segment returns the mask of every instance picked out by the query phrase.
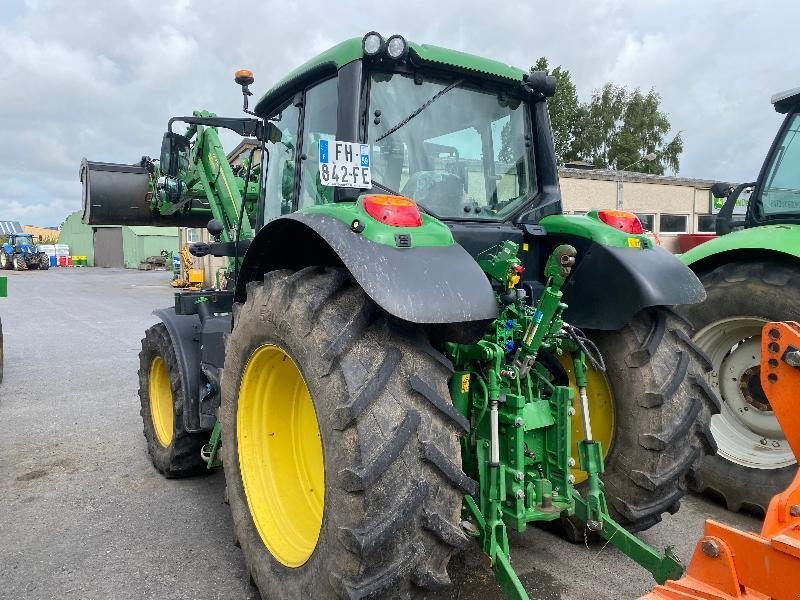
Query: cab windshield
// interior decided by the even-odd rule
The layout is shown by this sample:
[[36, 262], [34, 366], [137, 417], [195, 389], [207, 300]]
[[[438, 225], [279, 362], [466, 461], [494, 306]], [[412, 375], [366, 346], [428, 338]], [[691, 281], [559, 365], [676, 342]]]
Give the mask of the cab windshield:
[[418, 83], [412, 75], [375, 72], [371, 77], [368, 138], [371, 145], [373, 182], [411, 198], [436, 217], [478, 220], [502, 220], [516, 211], [535, 191], [531, 149], [526, 148], [526, 138], [530, 139], [530, 122], [525, 103], [505, 92], [482, 90], [460, 81], [441, 82], [426, 79]]
[[783, 217], [789, 217], [793, 219], [800, 219], [800, 114], [795, 114], [786, 129], [782, 141], [773, 154], [760, 195], [760, 200], [757, 213], [763, 218], [772, 219]]

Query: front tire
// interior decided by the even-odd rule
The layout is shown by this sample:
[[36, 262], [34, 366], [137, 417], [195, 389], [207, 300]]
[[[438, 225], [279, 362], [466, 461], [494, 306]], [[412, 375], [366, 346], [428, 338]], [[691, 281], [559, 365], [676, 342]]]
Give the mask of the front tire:
[[[300, 598], [405, 598], [450, 585], [446, 566], [455, 549], [471, 543], [460, 527], [461, 499], [465, 492], [475, 492], [475, 484], [461, 469], [459, 437], [468, 423], [451, 405], [447, 383], [453, 367], [412, 327], [396, 327], [343, 270], [310, 267], [297, 272], [277, 271], [268, 273], [263, 282], [248, 283], [246, 303], [234, 307], [234, 327], [227, 344], [222, 381], [222, 451], [228, 494], [236, 532], [249, 572], [264, 597]], [[263, 440], [261, 450], [252, 440]], [[272, 467], [283, 464], [280, 474]]]
[[711, 429], [718, 446], [718, 453], [704, 460], [692, 483], [693, 489], [722, 499], [730, 510], [765, 513], [772, 497], [787, 488], [797, 470], [796, 460], [783, 434], [760, 384], [761, 330], [767, 321], [800, 320], [800, 271], [797, 265], [777, 262], [746, 262], [724, 264], [699, 276], [707, 292], [707, 299], [701, 304], [682, 307], [682, 312], [693, 327], [695, 342], [709, 355], [714, 369], [708, 376], [708, 382], [722, 398], [722, 411], [712, 419]]
[[[707, 357], [691, 342], [684, 323], [667, 308], [641, 310], [622, 330], [614, 332], [595, 331], [588, 334], [598, 347], [606, 363], [606, 378], [613, 397], [613, 438], [607, 453], [603, 480], [610, 511], [615, 519], [632, 531], [642, 531], [660, 522], [664, 512], [675, 514], [687, 489], [688, 477], [703, 455], [713, 453], [714, 447], [708, 427], [711, 414], [719, 410], [719, 402], [705, 382], [704, 374], [710, 366]], [[594, 406], [590, 381], [590, 412]]]
[[164, 323], [157, 323], [146, 330], [140, 354], [139, 383], [140, 411], [143, 421], [143, 432], [154, 467], [167, 478], [187, 477], [206, 470], [206, 464], [201, 455], [201, 449], [208, 440], [209, 435], [205, 433], [190, 433], [185, 430], [183, 419], [184, 393], [177, 358], [168, 332]]
[[18, 271], [24, 271], [28, 270], [28, 266], [26, 261], [19, 255], [14, 255], [12, 259], [13, 270]]

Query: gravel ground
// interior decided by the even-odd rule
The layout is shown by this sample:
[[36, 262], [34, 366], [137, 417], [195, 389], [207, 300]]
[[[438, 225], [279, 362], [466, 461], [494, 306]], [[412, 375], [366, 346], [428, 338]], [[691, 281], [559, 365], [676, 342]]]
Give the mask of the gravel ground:
[[[229, 508], [223, 503], [224, 477], [221, 472], [187, 480], [165, 480], [151, 467], [141, 429], [137, 392], [138, 353], [143, 330], [155, 321], [151, 310], [172, 304], [168, 273], [86, 268], [21, 273], [9, 272], [9, 298], [0, 300], [5, 340], [5, 380], [0, 386], [0, 510], [0, 598], [17, 599], [237, 599], [258, 597], [248, 578], [239, 549], [234, 546]], [[652, 587], [650, 576], [611, 547], [572, 545], [545, 531], [534, 529], [512, 537], [512, 560], [532, 598], [563, 600], [636, 598]], [[673, 545], [687, 561], [708, 517], [745, 529], [758, 530], [758, 519], [733, 514], [702, 498], [686, 498], [682, 510], [641, 536], [655, 546]], [[440, 597], [467, 600], [499, 597], [499, 591], [476, 551], [453, 561], [453, 578], [469, 584]]]

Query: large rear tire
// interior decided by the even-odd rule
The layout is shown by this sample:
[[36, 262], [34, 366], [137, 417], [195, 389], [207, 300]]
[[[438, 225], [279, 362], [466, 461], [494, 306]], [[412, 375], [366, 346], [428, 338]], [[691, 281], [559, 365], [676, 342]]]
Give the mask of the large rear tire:
[[760, 384], [760, 330], [767, 321], [800, 320], [800, 269], [797, 264], [758, 261], [724, 264], [699, 276], [707, 291], [707, 299], [701, 304], [682, 307], [681, 311], [693, 327], [695, 342], [709, 355], [714, 369], [708, 376], [709, 385], [722, 397], [722, 411], [711, 420], [711, 431], [718, 445], [717, 454], [704, 460], [692, 483], [692, 488], [723, 500], [730, 510], [764, 513], [772, 497], [787, 487], [797, 471], [796, 461]]
[[0, 250], [0, 269], [6, 270], [12, 268], [12, 261], [10, 256], [4, 251]]
[[139, 356], [140, 361], [139, 376], [139, 393], [144, 435], [152, 462], [158, 471], [168, 478], [186, 477], [206, 470], [206, 464], [201, 455], [201, 449], [210, 436], [206, 433], [190, 433], [185, 430], [183, 418], [184, 393], [175, 351], [164, 323], [157, 323], [146, 330]]
[[279, 271], [267, 273], [264, 282], [248, 283], [246, 303], [234, 307], [234, 327], [227, 344], [222, 381], [222, 455], [235, 532], [251, 576], [264, 597], [300, 598], [405, 598], [450, 585], [446, 566], [456, 548], [470, 543], [460, 526], [461, 499], [465, 492], [475, 492], [475, 484], [461, 469], [459, 438], [469, 424], [451, 405], [448, 388], [452, 367], [414, 327], [394, 325], [343, 270], [310, 267], [297, 272]]
[[[611, 389], [613, 409], [613, 431], [603, 433], [612, 440], [607, 452], [603, 480], [610, 511], [615, 519], [632, 531], [645, 530], [659, 522], [665, 512], [675, 514], [686, 491], [690, 471], [700, 463], [701, 457], [715, 451], [708, 428], [711, 415], [719, 410], [719, 403], [705, 381], [704, 374], [710, 366], [707, 358], [691, 341], [684, 323], [667, 308], [643, 310], [619, 332], [594, 331], [589, 333], [605, 360], [607, 385]], [[597, 398], [598, 387], [592, 388], [590, 380], [590, 415], [598, 404], [606, 407], [608, 402], [604, 394]]]

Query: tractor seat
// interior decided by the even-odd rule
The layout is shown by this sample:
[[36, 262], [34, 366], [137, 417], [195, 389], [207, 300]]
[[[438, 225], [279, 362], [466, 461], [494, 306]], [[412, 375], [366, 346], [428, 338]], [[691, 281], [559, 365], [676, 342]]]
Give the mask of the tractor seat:
[[451, 173], [445, 173], [433, 171], [418, 171], [411, 176], [403, 187], [401, 194], [413, 199], [427, 209], [436, 214], [451, 215], [456, 214], [463, 206], [465, 202], [465, 195], [463, 181], [460, 177]]

